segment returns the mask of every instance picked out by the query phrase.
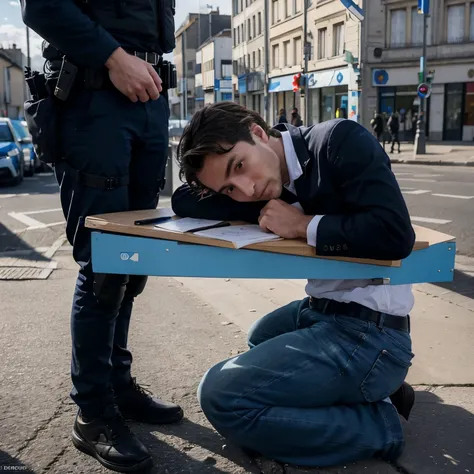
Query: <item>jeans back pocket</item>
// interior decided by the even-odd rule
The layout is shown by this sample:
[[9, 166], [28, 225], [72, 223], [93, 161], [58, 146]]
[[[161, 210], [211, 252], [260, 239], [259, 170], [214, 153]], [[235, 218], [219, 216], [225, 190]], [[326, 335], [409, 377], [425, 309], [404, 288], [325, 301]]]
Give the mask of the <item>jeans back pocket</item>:
[[383, 349], [380, 353], [366, 376], [362, 382], [360, 388], [365, 400], [370, 403], [383, 400], [395, 392], [401, 385], [405, 379], [413, 357], [412, 353], [407, 352], [396, 356], [390, 351]]

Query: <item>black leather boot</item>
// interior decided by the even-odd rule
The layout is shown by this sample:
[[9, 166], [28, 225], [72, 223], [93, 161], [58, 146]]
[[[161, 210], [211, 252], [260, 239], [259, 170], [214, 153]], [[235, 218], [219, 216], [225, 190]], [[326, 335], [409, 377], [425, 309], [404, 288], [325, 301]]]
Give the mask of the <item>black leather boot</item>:
[[136, 379], [134, 377], [131, 384], [126, 388], [115, 395], [116, 402], [121, 412], [125, 419], [130, 420], [153, 424], [167, 424], [177, 422], [183, 418], [183, 411], [179, 405], [167, 402], [155, 397], [148, 391], [136, 383]]
[[75, 421], [72, 434], [72, 440], [75, 447], [84, 453], [94, 457], [100, 464], [113, 471], [125, 473], [149, 470], [153, 465], [153, 461], [148, 450], [143, 444], [130, 430], [120, 414], [105, 415], [102, 417], [89, 420], [84, 418], [79, 411]]
[[393, 394], [389, 397], [400, 415], [404, 417], [408, 421], [410, 413], [413, 407], [415, 400], [415, 394], [414, 390], [407, 382], [403, 382], [402, 386]]

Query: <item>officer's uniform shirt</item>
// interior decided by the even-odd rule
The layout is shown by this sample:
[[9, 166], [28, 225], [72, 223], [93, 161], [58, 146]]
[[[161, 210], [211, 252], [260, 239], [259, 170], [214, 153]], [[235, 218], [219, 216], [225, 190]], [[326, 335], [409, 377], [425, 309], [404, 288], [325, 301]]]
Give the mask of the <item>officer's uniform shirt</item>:
[[[306, 293], [315, 298], [325, 298], [345, 303], [356, 302], [375, 311], [379, 311], [388, 314], [400, 316], [405, 316], [410, 313], [414, 305], [414, 298], [411, 285], [373, 285], [370, 280], [308, 280], [306, 287]], [[281, 132], [283, 141], [285, 156], [289, 174], [289, 182], [285, 184], [285, 188], [297, 196], [294, 183], [303, 173], [289, 132]], [[316, 248], [317, 229], [319, 222], [325, 216], [315, 216], [310, 223], [307, 230], [307, 243]], [[301, 209], [300, 205], [296, 202], [295, 206]]]

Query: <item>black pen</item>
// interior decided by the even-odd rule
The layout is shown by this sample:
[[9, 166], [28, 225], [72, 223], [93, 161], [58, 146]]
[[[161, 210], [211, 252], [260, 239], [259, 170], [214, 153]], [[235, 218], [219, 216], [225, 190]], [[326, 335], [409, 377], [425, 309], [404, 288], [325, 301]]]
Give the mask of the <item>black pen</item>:
[[186, 230], [185, 233], [189, 233], [198, 231], [202, 231], [217, 228], [230, 226], [231, 224], [227, 222], [224, 222], [204, 227], [199, 227], [192, 229]]
[[134, 224], [137, 225], [141, 225], [156, 224], [164, 222], [171, 219], [170, 215], [165, 217], [158, 217], [140, 220], [135, 221]]

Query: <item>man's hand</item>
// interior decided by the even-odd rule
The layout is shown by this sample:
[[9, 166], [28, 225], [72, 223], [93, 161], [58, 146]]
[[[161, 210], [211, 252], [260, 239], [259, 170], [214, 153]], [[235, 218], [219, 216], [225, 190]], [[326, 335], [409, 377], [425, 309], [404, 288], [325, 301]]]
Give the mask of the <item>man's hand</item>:
[[146, 102], [151, 99], [154, 100], [158, 99], [159, 94], [162, 90], [162, 82], [152, 65], [135, 56], [126, 53], [122, 48], [117, 48], [107, 61], [105, 65], [109, 70], [109, 76], [111, 81], [116, 88], [133, 102], [141, 101]]
[[260, 211], [259, 224], [263, 230], [273, 232], [281, 237], [290, 239], [295, 238], [302, 238], [306, 239], [307, 227], [314, 216], [307, 216], [297, 208], [281, 200], [270, 200], [267, 205]]

